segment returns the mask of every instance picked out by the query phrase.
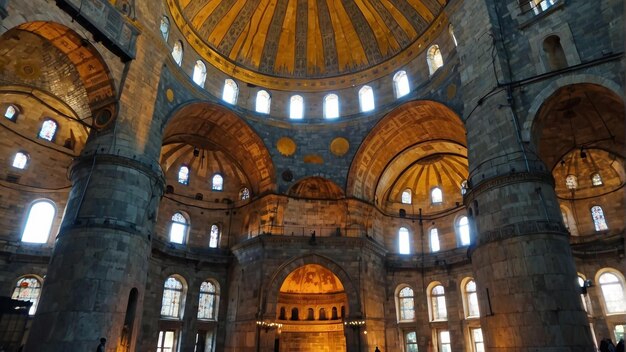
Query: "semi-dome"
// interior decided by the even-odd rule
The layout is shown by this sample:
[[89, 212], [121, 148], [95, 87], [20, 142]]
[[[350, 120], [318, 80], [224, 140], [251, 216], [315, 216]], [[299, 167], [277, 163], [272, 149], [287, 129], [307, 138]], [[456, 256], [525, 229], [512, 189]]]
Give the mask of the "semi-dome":
[[210, 63], [228, 75], [249, 83], [273, 89], [309, 91], [342, 88], [369, 81], [389, 73], [408, 62], [425, 49], [433, 31], [439, 31], [444, 20], [443, 8], [448, 0], [390, 1], [291, 1], [285, 0], [267, 1], [169, 0], [168, 4], [174, 20], [190, 45]]

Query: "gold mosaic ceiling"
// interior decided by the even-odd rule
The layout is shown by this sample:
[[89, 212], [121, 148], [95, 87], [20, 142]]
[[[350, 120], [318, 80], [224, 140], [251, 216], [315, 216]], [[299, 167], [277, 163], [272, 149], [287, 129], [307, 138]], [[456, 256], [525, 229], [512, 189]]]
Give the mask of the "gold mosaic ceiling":
[[442, 10], [448, 0], [167, 0], [173, 19], [191, 46], [209, 62], [230, 76], [271, 89], [312, 90], [341, 88], [366, 82], [389, 73], [405, 64], [425, 49], [433, 34], [441, 29], [445, 19]]

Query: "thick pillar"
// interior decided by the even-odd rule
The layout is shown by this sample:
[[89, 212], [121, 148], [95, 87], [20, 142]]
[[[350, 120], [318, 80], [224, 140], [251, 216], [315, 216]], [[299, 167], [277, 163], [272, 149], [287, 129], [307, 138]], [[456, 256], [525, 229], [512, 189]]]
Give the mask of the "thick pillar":
[[[25, 350], [29, 352], [46, 352], [91, 351], [96, 349], [100, 337], [107, 338], [107, 351], [134, 350], [139, 328], [151, 242], [150, 234], [154, 225], [156, 210], [164, 185], [163, 175], [157, 165], [149, 166], [131, 157], [104, 154], [104, 149], [92, 150], [75, 162], [71, 170], [73, 186], [44, 285], [42, 295]], [[117, 349], [123, 344], [126, 349]]]

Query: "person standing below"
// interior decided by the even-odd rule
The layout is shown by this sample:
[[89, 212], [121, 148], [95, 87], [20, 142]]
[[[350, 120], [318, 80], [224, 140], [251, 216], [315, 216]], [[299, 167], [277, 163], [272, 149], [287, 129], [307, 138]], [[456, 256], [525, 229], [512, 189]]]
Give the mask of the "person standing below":
[[105, 352], [105, 348], [106, 338], [102, 337], [104, 338], [100, 338], [100, 343], [97, 348], [96, 352]]

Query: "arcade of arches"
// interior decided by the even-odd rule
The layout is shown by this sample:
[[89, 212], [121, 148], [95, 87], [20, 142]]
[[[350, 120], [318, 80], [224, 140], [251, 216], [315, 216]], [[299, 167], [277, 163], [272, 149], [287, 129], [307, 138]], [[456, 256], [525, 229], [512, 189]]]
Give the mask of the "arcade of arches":
[[215, 352], [418, 352], [526, 352], [537, 351], [588, 352], [608, 337], [617, 344], [626, 329], [625, 201], [626, 197], [623, 1], [594, 2], [553, 0], [279, 1], [155, 0], [30, 1], [0, 0], [0, 345], [5, 351], [58, 352], [95, 350], [104, 336], [104, 351]]

